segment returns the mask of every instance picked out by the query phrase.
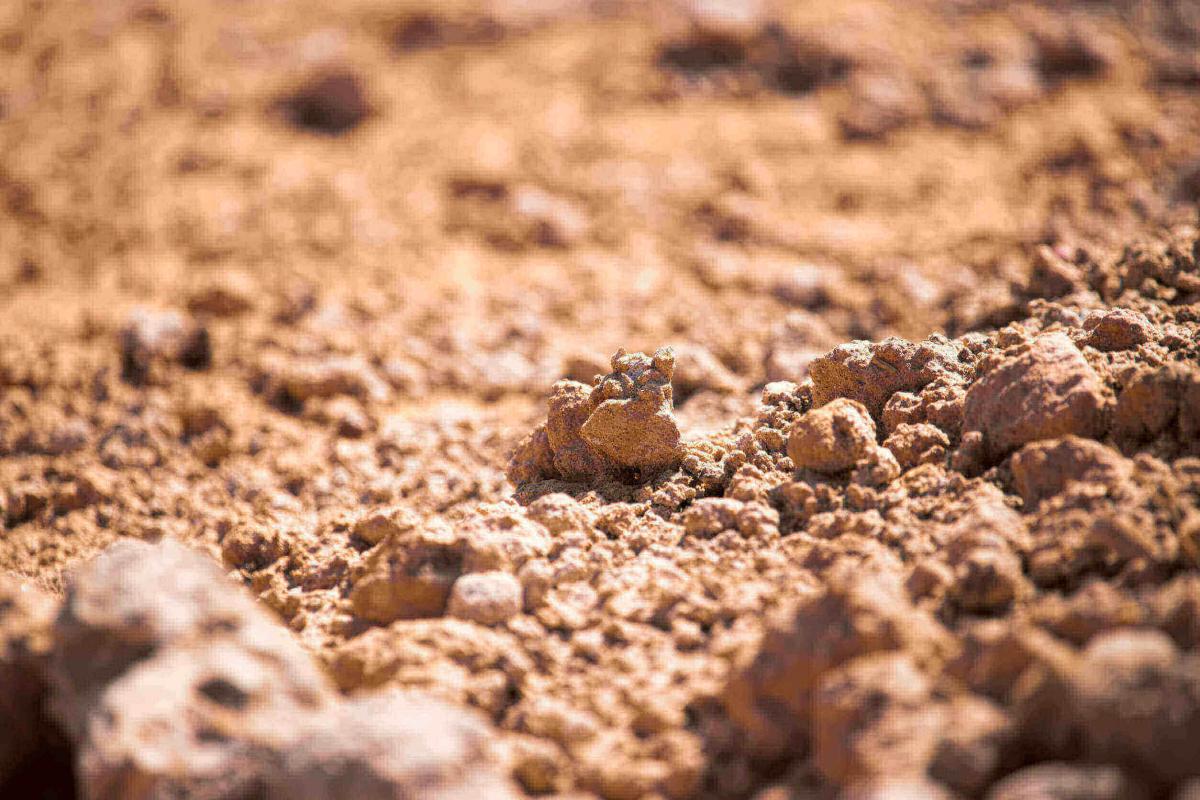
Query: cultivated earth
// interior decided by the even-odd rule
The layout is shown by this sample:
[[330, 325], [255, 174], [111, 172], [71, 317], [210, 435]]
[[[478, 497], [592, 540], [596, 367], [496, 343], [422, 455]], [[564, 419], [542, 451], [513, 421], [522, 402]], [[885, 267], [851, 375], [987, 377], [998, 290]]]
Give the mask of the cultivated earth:
[[0, 796], [56, 798], [606, 798], [1196, 800], [1200, 794], [1200, 6], [1191, 0], [1134, 2], [602, 0], [6, 0], [0, 3]]

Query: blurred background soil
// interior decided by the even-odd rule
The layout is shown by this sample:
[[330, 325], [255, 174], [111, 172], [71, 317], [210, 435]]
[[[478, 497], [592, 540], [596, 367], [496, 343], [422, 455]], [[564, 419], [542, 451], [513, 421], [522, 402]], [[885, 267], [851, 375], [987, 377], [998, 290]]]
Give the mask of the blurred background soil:
[[[666, 591], [697, 607], [729, 571], [658, 540], [683, 527], [683, 506], [655, 515], [633, 490], [555, 487], [588, 509], [573, 539], [532, 552], [576, 579], [552, 612], [484, 626], [430, 613], [366, 615], [349, 600], [381, 539], [360, 527], [365, 514], [387, 508], [386, 534], [419, 529], [572, 531], [543, 507], [530, 518], [504, 473], [512, 450], [545, 416], [549, 387], [563, 376], [590, 383], [616, 349], [676, 348], [675, 408], [685, 440], [712, 436], [759, 412], [764, 384], [803, 380], [812, 360], [848, 340], [991, 334], [1074, 289], [1060, 265], [1113, 264], [1136, 242], [1194, 241], [1200, 190], [1200, 6], [1189, 0], [1046, 3], [969, 0], [648, 3], [619, 0], [255, 0], [6, 0], [0, 17], [0, 568], [60, 597], [68, 569], [120, 539], [176, 539], [209, 553], [287, 623], [345, 693], [387, 686], [421, 689], [486, 714], [508, 744], [521, 792], [613, 797], [789, 795], [834, 790], [860, 771], [755, 760], [704, 726], [742, 652], [755, 649], [767, 617], [824, 580], [812, 560], [777, 542], [736, 556], [753, 578], [708, 621], [674, 625], [621, 609]], [[611, 573], [649, 547], [660, 561]], [[1083, 580], [1043, 587], [1071, 597]], [[1177, 358], [1194, 368], [1196, 353], [1179, 344]], [[1156, 792], [1179, 783], [1158, 774]]]

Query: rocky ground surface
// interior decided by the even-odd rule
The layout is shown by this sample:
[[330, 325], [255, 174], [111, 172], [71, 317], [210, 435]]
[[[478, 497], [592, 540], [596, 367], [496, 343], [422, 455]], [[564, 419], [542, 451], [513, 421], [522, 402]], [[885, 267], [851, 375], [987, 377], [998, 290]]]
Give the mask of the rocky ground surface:
[[630, 0], [271, 0], [17, 0], [0, 4], [0, 711], [0, 796], [62, 798], [638, 798], [1103, 800], [1200, 797], [1200, 13], [1189, 0], [1052, 3], [955, 0], [647, 3]]

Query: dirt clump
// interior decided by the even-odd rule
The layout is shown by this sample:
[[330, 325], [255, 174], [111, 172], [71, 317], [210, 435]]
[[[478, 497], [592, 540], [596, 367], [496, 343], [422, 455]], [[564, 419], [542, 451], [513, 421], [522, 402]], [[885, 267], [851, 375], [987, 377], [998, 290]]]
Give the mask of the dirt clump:
[[897, 574], [885, 567], [860, 571], [847, 564], [838, 569], [825, 591], [807, 600], [788, 618], [768, 631], [758, 655], [727, 687], [724, 700], [732, 718], [747, 732], [750, 746], [767, 756], [788, 747], [805, 737], [818, 686], [825, 673], [856, 657], [882, 651], [909, 649], [920, 659], [938, 659], [951, 642], [936, 620], [914, 609], [907, 600]]
[[982, 376], [970, 387], [965, 399], [963, 423], [965, 432], [981, 434], [980, 446], [984, 460], [994, 460], [1029, 442], [1070, 434], [1091, 437], [1101, 436], [1106, 431], [1109, 400], [1104, 385], [1075, 345], [1063, 333], [1048, 333], [1016, 347], [981, 367]]
[[897, 392], [918, 392], [936, 379], [946, 376], [961, 378], [971, 374], [971, 359], [968, 351], [943, 338], [934, 338], [919, 344], [893, 338], [876, 343], [854, 342], [840, 346], [813, 362], [809, 368], [813, 383], [813, 403], [820, 407], [838, 398], [844, 397], [863, 403], [874, 418], [880, 418], [889, 399]]
[[788, 439], [788, 454], [798, 468], [808, 468], [823, 473], [844, 473], [876, 450], [876, 432], [874, 423], [868, 414], [866, 407], [857, 401], [838, 398], [829, 404], [812, 410], [793, 426]]
[[434, 528], [388, 539], [376, 546], [363, 566], [363, 574], [357, 581], [349, 599], [355, 613], [364, 619], [376, 622], [389, 622], [393, 619], [440, 615], [445, 609], [453, 586], [462, 570], [463, 553], [461, 543], [450, 531]]
[[447, 613], [452, 616], [473, 621], [483, 625], [492, 625], [506, 621], [517, 614], [521, 610], [522, 587], [515, 577], [505, 572], [484, 572], [461, 576], [452, 587], [447, 609]]
[[[43, 726], [27, 732], [29, 745], [50, 746], [40, 740], [51, 730], [70, 757], [80, 792], [91, 798], [126, 797], [135, 792], [176, 793], [215, 798], [263, 791], [311, 798], [351, 790], [376, 798], [417, 791], [436, 772], [438, 789], [453, 797], [485, 787], [490, 796], [515, 796], [492, 764], [481, 722], [459, 710], [424, 697], [381, 696], [342, 702], [305, 650], [249, 596], [230, 584], [210, 560], [174, 542], [151, 545], [129, 541], [118, 543], [74, 574], [57, 615], [31, 613], [39, 606], [54, 607], [50, 598], [23, 597], [26, 625], [9, 613], [4, 637], [10, 653], [22, 646], [32, 659], [25, 679], [45, 688], [47, 702], [24, 710], [13, 721]], [[437, 746], [416, 752], [430, 727], [442, 727]], [[5, 756], [30, 757], [6, 745]], [[13, 763], [5, 762], [4, 779], [10, 779]]]
[[574, 480], [593, 478], [623, 470], [637, 474], [661, 470], [679, 459], [680, 434], [673, 412], [672, 378], [676, 364], [673, 351], [664, 347], [650, 356], [618, 350], [611, 360], [612, 373], [598, 376], [592, 388], [573, 381], [561, 381], [553, 388], [546, 424], [536, 429], [516, 451], [508, 471], [514, 483], [551, 478]]
[[193, 369], [201, 369], [209, 365], [211, 358], [211, 346], [207, 329], [176, 311], [157, 311], [139, 308], [133, 312], [129, 321], [119, 334], [122, 378], [131, 383], [142, 383], [149, 380], [155, 361], [177, 362]]

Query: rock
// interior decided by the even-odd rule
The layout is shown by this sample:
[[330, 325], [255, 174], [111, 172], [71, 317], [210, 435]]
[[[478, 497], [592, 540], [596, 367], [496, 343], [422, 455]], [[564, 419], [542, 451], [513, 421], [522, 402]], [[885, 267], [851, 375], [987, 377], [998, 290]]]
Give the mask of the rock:
[[955, 577], [953, 570], [943, 562], [932, 558], [926, 558], [914, 564], [905, 581], [905, 587], [913, 601], [929, 598], [939, 600], [945, 595], [948, 588], [953, 584]]
[[514, 717], [521, 729], [539, 737], [553, 741], [566, 748], [576, 747], [594, 740], [599, 732], [600, 722], [592, 712], [575, 708], [561, 700], [536, 695], [522, 700], [515, 709]]
[[738, 513], [736, 522], [738, 531], [747, 538], [773, 538], [779, 535], [780, 514], [776, 509], [763, 502], [747, 502]]
[[743, 502], [729, 498], [703, 498], [694, 502], [684, 513], [682, 522], [687, 535], [710, 538], [726, 530], [736, 529], [738, 516], [744, 506]]
[[1163, 784], [1173, 784], [1200, 774], [1200, 767], [1191, 756], [1200, 730], [1200, 657], [1190, 653], [1182, 656], [1170, 638], [1158, 631], [1125, 628], [1095, 635], [1080, 656], [1055, 659], [1025, 678], [1015, 706], [1029, 746], [1043, 748], [1043, 752], [1079, 752], [1091, 762], [1122, 765], [1134, 773]]
[[870, 74], [862, 75], [855, 73], [851, 80], [850, 89], [854, 102], [838, 116], [838, 120], [843, 136], [848, 140], [871, 139], [882, 139], [890, 132], [906, 125], [926, 113], [926, 105], [919, 88], [912, 80], [892, 74]]
[[1035, 297], [1051, 299], [1065, 296], [1087, 284], [1080, 268], [1057, 253], [1049, 245], [1039, 245], [1035, 251], [1032, 263], [1029, 284], [1026, 292]]
[[489, 751], [487, 723], [470, 714], [418, 695], [367, 697], [344, 703], [298, 642], [242, 590], [230, 584], [210, 560], [168, 540], [156, 546], [124, 539], [74, 574], [54, 629], [55, 643], [48, 664], [54, 715], [63, 722], [74, 747], [80, 794], [95, 799], [178, 797], [218, 800], [233, 797], [515, 797]]
[[1200, 291], [1200, 276], [1194, 270], [1197, 258], [1194, 234], [1192, 240], [1185, 243], [1163, 242], [1135, 242], [1125, 247], [1113, 269], [1119, 282], [1114, 288], [1117, 292], [1130, 291], [1146, 297], [1166, 300], [1171, 297], [1171, 302], [1186, 302]]
[[532, 613], [543, 605], [550, 590], [554, 584], [554, 569], [548, 560], [537, 559], [529, 562], [521, 568], [517, 575], [522, 587], [523, 607], [525, 611]]
[[967, 393], [963, 423], [964, 431], [981, 432], [984, 457], [993, 461], [1030, 442], [1073, 434], [1091, 439], [1102, 435], [1106, 427], [1107, 397], [1103, 383], [1069, 338], [1060, 331], [1040, 336], [1008, 351], [970, 387]]
[[555, 477], [560, 474], [554, 459], [555, 455], [549, 441], [546, 423], [541, 423], [521, 440], [510, 457], [506, 470], [506, 476], [511, 483], [517, 486]]
[[1030, 619], [1055, 635], [1077, 646], [1083, 646], [1097, 635], [1103, 632], [1142, 623], [1145, 617], [1142, 606], [1138, 601], [1112, 584], [1094, 579], [1068, 598], [1052, 595], [1041, 598], [1031, 610]]
[[156, 363], [178, 363], [190, 369], [205, 369], [211, 362], [212, 353], [208, 329], [177, 311], [157, 311], [140, 307], [131, 313], [128, 321], [118, 334], [122, 379], [133, 384], [145, 384], [152, 376], [152, 369]]
[[1007, 548], [988, 546], [976, 546], [965, 553], [954, 562], [954, 581], [948, 593], [958, 607], [971, 613], [986, 614], [1003, 612], [1016, 602], [1032, 595], [1032, 588], [1022, 571], [1022, 563], [1018, 556]]
[[694, 35], [715, 41], [740, 42], [748, 44], [759, 31], [761, 27], [769, 23], [770, 18], [767, 4], [759, 0], [750, 0], [734, 4], [710, 0], [702, 0], [687, 7], [686, 12]]
[[388, 800], [413, 797], [434, 800], [465, 800], [469, 798], [493, 798], [505, 800], [519, 796], [503, 776], [490, 747], [491, 732], [482, 717], [434, 699], [412, 694], [392, 692], [346, 701], [310, 724], [285, 752], [279, 772], [270, 779], [271, 795], [292, 800], [320, 800], [337, 797]]
[[436, 618], [399, 621], [385, 627], [375, 627], [348, 640], [336, 649], [327, 663], [332, 677], [343, 692], [357, 692], [386, 686], [427, 688], [436, 695], [460, 705], [473, 705], [488, 713], [498, 714], [514, 702], [511, 691], [519, 687], [533, 665], [512, 632], [503, 627], [486, 628], [465, 620], [443, 616]]
[[535, 186], [519, 186], [510, 194], [508, 210], [513, 224], [504, 232], [504, 236], [512, 236], [517, 244], [531, 244], [545, 247], [566, 248], [574, 246], [586, 236], [589, 226], [586, 214], [577, 204], [563, 197], [551, 194]]
[[831, 782], [845, 785], [864, 778], [923, 774], [935, 751], [944, 721], [944, 707], [933, 700], [931, 683], [905, 653], [876, 653], [857, 658], [828, 673], [821, 679], [813, 701], [812, 734], [812, 759], [815, 767]]
[[52, 710], [75, 745], [78, 780], [85, 797], [115, 798], [179, 795], [216, 798], [253, 792], [261, 783], [262, 769], [309, 716], [334, 700], [326, 680], [296, 641], [244, 592], [230, 584], [212, 561], [169, 540], [155, 546], [124, 539], [81, 568], [72, 578], [54, 629], [55, 645], [48, 665]]
[[880, 446], [874, 446], [869, 452], [866, 458], [857, 463], [851, 474], [851, 483], [857, 485], [883, 488], [901, 475], [901, 468], [895, 457], [890, 450]]
[[574, 247], [586, 238], [590, 225], [585, 209], [569, 198], [532, 184], [514, 184], [486, 169], [468, 169], [450, 178], [447, 188], [449, 199], [446, 209], [446, 228], [451, 232], [470, 231], [495, 248], [512, 251], [532, 247], [564, 249]]
[[462, 572], [463, 548], [461, 540], [452, 532], [436, 528], [416, 530], [403, 535], [386, 539], [369, 554], [361, 577], [356, 580], [350, 593], [350, 602], [356, 616], [372, 622], [385, 624], [394, 620], [438, 616], [444, 613], [452, 586]]
[[932, 73], [926, 85], [932, 118], [939, 123], [975, 130], [992, 127], [1011, 109], [1037, 99], [1045, 90], [1031, 64], [1028, 48], [1010, 40], [1009, 45], [983, 45], [981, 49], [968, 51], [973, 59], [982, 60], [987, 63], [963, 63], [956, 67], [939, 69]]
[[943, 536], [938, 537], [944, 544], [944, 554], [951, 563], [957, 563], [969, 552], [979, 547], [989, 547], [1019, 553], [1027, 552], [1031, 545], [1031, 538], [1024, 518], [1005, 503], [1001, 494], [997, 492], [993, 495], [979, 498], [963, 511], [956, 521], [947, 527]]
[[1118, 768], [1110, 765], [1080, 765], [1050, 762], [1025, 768], [1009, 775], [994, 785], [986, 795], [986, 800], [1143, 800], [1149, 795]]
[[321, 675], [295, 641], [253, 644], [216, 638], [173, 646], [133, 666], [107, 686], [88, 715], [88, 723], [77, 743], [79, 780], [84, 797], [101, 798], [183, 796], [216, 799], [253, 793], [263, 782], [263, 772], [304, 726], [334, 698]]
[[93, 433], [92, 426], [82, 419], [70, 419], [56, 426], [50, 432], [44, 448], [46, 453], [54, 456], [71, 454], [78, 452], [86, 447]]
[[319, 407], [314, 416], [318, 420], [331, 426], [338, 436], [349, 438], [362, 438], [374, 428], [374, 422], [357, 398], [341, 396], [329, 399]]
[[957, 376], [945, 376], [930, 383], [917, 394], [901, 391], [892, 395], [885, 405], [882, 415], [883, 430], [890, 435], [898, 430], [899, 425], [927, 423], [939, 429], [953, 442], [960, 438], [966, 389]]
[[917, 344], [896, 338], [889, 338], [877, 343], [856, 341], [841, 345], [810, 363], [809, 373], [813, 381], [813, 406], [823, 406], [838, 398], [847, 398], [861, 402], [875, 419], [879, 419], [889, 398], [896, 392], [916, 392], [940, 377], [962, 380], [972, 375], [972, 359], [970, 352], [956, 343], [938, 335]]
[[844, 398], [837, 398], [818, 408], [814, 408], [798, 420], [792, 429], [788, 441], [788, 453], [797, 468], [805, 468], [826, 474], [836, 474], [849, 470], [858, 462], [868, 457], [877, 446], [875, 424], [862, 403]]
[[592, 528], [592, 513], [571, 496], [560, 492], [545, 495], [530, 503], [527, 509], [528, 517], [544, 526], [550, 534], [556, 537], [569, 532], [586, 533]]
[[188, 398], [178, 404], [177, 413], [184, 437], [189, 439], [216, 430], [228, 432], [230, 427], [220, 409], [214, 405], [199, 398]]
[[522, 585], [512, 574], [497, 571], [467, 574], [457, 578], [451, 590], [447, 611], [449, 615], [487, 626], [501, 624], [520, 612], [522, 607]]
[[768, 536], [778, 533], [779, 514], [775, 509], [760, 502], [748, 503], [730, 498], [701, 498], [693, 503], [684, 513], [682, 522], [687, 535], [703, 538], [711, 538], [727, 530], [739, 531], [746, 537]]
[[806, 600], [790, 615], [768, 627], [755, 658], [729, 679], [722, 696], [727, 713], [746, 737], [748, 751], [767, 759], [795, 749], [808, 729], [813, 693], [825, 672], [859, 656], [881, 651], [904, 650], [920, 662], [935, 661], [948, 654], [953, 647], [948, 633], [926, 612], [912, 607], [897, 573], [885, 568], [845, 564], [829, 570], [826, 588]]
[[459, 526], [456, 531], [463, 545], [463, 572], [500, 571], [513, 573], [529, 560], [547, 556], [552, 546], [552, 540], [546, 527], [519, 508], [501, 504], [495, 507], [481, 507], [478, 514]]
[[70, 581], [55, 627], [55, 645], [49, 668], [56, 711], [70, 733], [79, 734], [94, 702], [107, 685], [136, 663], [179, 642], [209, 636], [213, 631], [253, 640], [260, 636], [264, 646], [290, 639], [249, 597], [233, 589], [215, 563], [171, 540], [152, 546], [132, 540], [121, 540], [82, 568]]
[[1097, 75], [1110, 69], [1120, 58], [1120, 43], [1083, 15], [1030, 14], [1025, 18], [1029, 33], [1037, 50], [1037, 68], [1046, 82], [1051, 83], [1070, 78], [1077, 78]]
[[554, 793], [563, 791], [568, 768], [566, 755], [552, 742], [534, 737], [510, 735], [513, 770], [513, 776], [527, 793], [537, 795]]
[[239, 522], [225, 536], [221, 543], [221, 554], [223, 562], [231, 568], [242, 568], [252, 571], [263, 569], [285, 555], [287, 544], [285, 539], [271, 525], [259, 525]]
[[1192, 650], [1200, 646], [1200, 577], [1192, 573], [1184, 573], [1161, 587], [1152, 594], [1150, 601], [1150, 607], [1155, 626], [1169, 634], [1179, 647], [1186, 650]]
[[1072, 649], [1043, 630], [1027, 625], [1010, 624], [1007, 620], [986, 620], [971, 626], [961, 638], [962, 650], [947, 666], [947, 671], [973, 691], [1007, 704], [1019, 682], [1030, 667], [1037, 669], [1043, 665], [1070, 662]]

